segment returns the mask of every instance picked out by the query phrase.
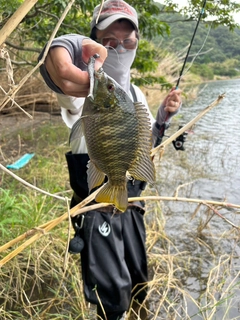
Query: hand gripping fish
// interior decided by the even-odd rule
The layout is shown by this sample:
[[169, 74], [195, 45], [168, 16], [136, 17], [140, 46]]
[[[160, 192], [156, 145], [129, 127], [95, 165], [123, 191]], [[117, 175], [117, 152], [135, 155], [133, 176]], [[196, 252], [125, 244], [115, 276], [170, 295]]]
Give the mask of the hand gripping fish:
[[153, 185], [155, 181], [155, 170], [153, 162], [150, 156], [150, 151], [152, 146], [151, 139], [151, 125], [147, 110], [141, 102], [133, 103], [122, 87], [105, 73], [101, 67], [98, 71], [94, 71], [95, 59], [99, 57], [97, 54], [90, 58], [88, 65], [88, 71], [90, 79], [90, 89], [89, 94], [85, 100], [81, 118], [73, 125], [70, 137], [70, 142], [84, 134], [90, 160], [88, 164], [88, 186], [90, 191], [99, 186], [104, 182], [105, 176], [108, 178], [107, 182], [94, 199], [98, 202], [104, 202], [114, 204], [116, 208], [122, 211], [126, 211], [128, 204], [127, 177], [148, 182]]

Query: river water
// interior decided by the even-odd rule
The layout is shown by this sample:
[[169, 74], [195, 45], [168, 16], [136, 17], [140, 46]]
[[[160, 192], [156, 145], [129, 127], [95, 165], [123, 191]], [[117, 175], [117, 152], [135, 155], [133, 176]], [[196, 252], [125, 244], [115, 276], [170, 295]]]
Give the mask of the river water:
[[[196, 124], [188, 134], [185, 144], [185, 151], [176, 151], [172, 145], [167, 146], [162, 159], [157, 165], [158, 169], [159, 192], [160, 196], [173, 196], [178, 187], [178, 197], [196, 198], [217, 201], [224, 201], [240, 205], [240, 104], [239, 100], [240, 92], [240, 79], [234, 80], [212, 82], [201, 85], [197, 99], [183, 105], [180, 115], [176, 116], [166, 134], [170, 135], [177, 131], [179, 125], [185, 125], [216, 99], [221, 94], [225, 93], [225, 98], [201, 119]], [[193, 218], [192, 216], [197, 205], [193, 204], [177, 202], [163, 202], [162, 207], [166, 221], [165, 230], [167, 235], [179, 251], [187, 251], [192, 260], [187, 274], [183, 272], [182, 281], [185, 290], [202, 306], [206, 307], [208, 302], [211, 310], [214, 302], [211, 306], [209, 295], [215, 296], [214, 300], [217, 305], [214, 317], [210, 317], [210, 310], [199, 314], [200, 308], [190, 301], [188, 303], [188, 317], [194, 319], [240, 319], [240, 299], [239, 282], [240, 259], [239, 232], [229, 224], [211, 211], [207, 213], [206, 209], [203, 205]], [[222, 209], [218, 208], [220, 213], [236, 225], [240, 226], [240, 211], [235, 209]], [[212, 291], [208, 288], [215, 270], [219, 271], [214, 281], [215, 289], [212, 284]], [[200, 229], [206, 223], [206, 226], [199, 234]], [[183, 316], [178, 319], [189, 319]], [[210, 223], [206, 221], [211, 217]]]

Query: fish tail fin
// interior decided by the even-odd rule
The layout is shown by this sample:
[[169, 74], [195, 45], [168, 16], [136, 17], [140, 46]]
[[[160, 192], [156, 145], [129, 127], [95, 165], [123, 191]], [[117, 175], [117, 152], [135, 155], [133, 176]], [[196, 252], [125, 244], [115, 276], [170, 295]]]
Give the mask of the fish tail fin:
[[104, 186], [99, 192], [96, 196], [95, 199], [98, 203], [99, 202], [111, 203], [115, 205], [117, 209], [123, 212], [127, 209], [128, 203], [128, 194], [127, 189], [125, 185], [111, 185], [108, 181]]

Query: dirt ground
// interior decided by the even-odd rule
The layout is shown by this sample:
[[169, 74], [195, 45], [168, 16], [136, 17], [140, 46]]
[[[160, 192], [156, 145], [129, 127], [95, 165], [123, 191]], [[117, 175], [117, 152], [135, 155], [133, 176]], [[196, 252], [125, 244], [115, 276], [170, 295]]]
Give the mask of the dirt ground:
[[55, 114], [53, 115], [47, 112], [35, 112], [32, 117], [32, 119], [31, 119], [26, 115], [22, 112], [17, 112], [19, 113], [11, 114], [1, 114], [0, 112], [0, 135], [4, 134], [5, 135], [18, 131], [19, 129], [28, 128], [28, 127], [41, 125], [42, 122], [49, 121], [59, 121], [61, 120], [60, 111], [59, 114]]
[[18, 132], [22, 132], [25, 134], [30, 133], [34, 129], [44, 124], [51, 123], [61, 123], [62, 121], [60, 114], [61, 113], [53, 115], [47, 112], [35, 112], [32, 119], [22, 112], [20, 112], [13, 114], [0, 114], [0, 162], [4, 165], [12, 161], [16, 160], [20, 153], [22, 154], [27, 153], [31, 153], [33, 148], [31, 141], [23, 141], [20, 136]]

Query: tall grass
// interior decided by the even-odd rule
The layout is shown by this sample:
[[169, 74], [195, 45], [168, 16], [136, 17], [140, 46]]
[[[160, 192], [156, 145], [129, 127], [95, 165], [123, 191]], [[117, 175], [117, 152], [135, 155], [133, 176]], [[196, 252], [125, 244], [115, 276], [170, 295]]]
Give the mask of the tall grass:
[[[183, 237], [179, 230], [169, 230], [166, 214], [162, 212], [169, 204], [148, 202], [145, 218], [146, 222], [147, 240], [146, 244], [149, 263], [148, 301], [141, 306], [151, 319], [161, 320], [188, 319], [238, 319], [239, 273], [239, 260], [236, 254], [239, 240], [239, 232], [231, 228], [217, 232], [215, 224], [211, 226], [212, 214], [203, 210], [193, 213], [194, 227], [191, 234], [187, 232]], [[94, 308], [85, 302], [82, 290], [79, 256], [68, 256], [67, 268], [64, 264], [68, 229], [68, 222], [63, 222], [5, 265], [0, 268], [0, 319], [28, 319], [92, 319], [96, 317]], [[26, 166], [15, 173], [28, 182], [51, 193], [59, 193], [69, 198], [71, 194], [64, 154], [68, 149], [68, 131], [58, 116], [42, 116], [37, 110], [57, 111], [56, 101], [54, 97], [38, 77], [34, 76], [20, 91], [15, 98], [20, 105], [27, 106], [27, 110], [34, 116], [34, 121], [22, 116], [15, 117], [17, 108], [9, 104], [0, 116], [0, 120], [4, 125], [4, 130], [0, 130], [0, 162], [5, 165], [14, 161], [27, 152], [34, 152], [35, 156]], [[25, 187], [5, 173], [0, 172], [0, 241], [2, 245], [20, 234], [51, 220], [67, 211], [67, 202], [57, 200]], [[181, 66], [175, 56], [167, 56], [159, 65], [158, 73], [166, 76], [168, 83], [176, 84], [176, 74]], [[146, 85], [142, 88], [155, 115], [158, 106], [166, 94], [156, 86], [151, 88]], [[182, 155], [173, 161], [180, 162], [188, 172], [196, 171]], [[164, 178], [160, 174], [159, 183], [168, 183], [170, 169]], [[221, 248], [226, 241], [230, 244], [231, 250], [224, 252]], [[181, 85], [185, 92], [185, 84], [189, 82], [187, 75]], [[195, 97], [196, 89], [187, 92], [188, 96]], [[155, 194], [154, 190], [149, 188], [144, 192], [149, 195]], [[11, 248], [0, 254], [1, 258], [15, 248]], [[184, 224], [190, 222], [183, 215]], [[139, 319], [140, 310], [135, 315], [135, 319]], [[175, 216], [170, 210], [166, 213]]]
[[[147, 249], [149, 264], [148, 303], [141, 306], [152, 319], [218, 319], [218, 313], [225, 319], [232, 319], [231, 315], [238, 307], [236, 297], [239, 284], [239, 269], [234, 265], [235, 261], [234, 250], [225, 254], [215, 252], [215, 244], [227, 239], [236, 245], [240, 237], [235, 230], [230, 230], [225, 234], [218, 235], [211, 232], [211, 226], [207, 224], [207, 234], [204, 231], [196, 218], [195, 238], [188, 237], [191, 246], [196, 250], [190, 250], [188, 245], [179, 246], [176, 231], [176, 238], [166, 233], [166, 218], [162, 211], [162, 204], [149, 202], [145, 218], [147, 231]], [[64, 268], [64, 257], [66, 249], [68, 223], [64, 222], [52, 231], [44, 236], [0, 269], [0, 318], [8, 319], [95, 319], [95, 309], [85, 302], [82, 290], [82, 285], [79, 256], [68, 256], [67, 268]], [[68, 133], [61, 121], [59, 123], [45, 120], [30, 129], [11, 132], [10, 136], [4, 135], [1, 140], [19, 141], [18, 136], [24, 141], [24, 149], [32, 148], [35, 156], [28, 165], [16, 173], [26, 180], [52, 193], [56, 192], [71, 196], [66, 165], [63, 153], [68, 150], [67, 139]], [[24, 232], [56, 217], [67, 211], [67, 203], [37, 193], [23, 186], [11, 177], [1, 173], [0, 223], [1, 245]], [[6, 163], [15, 160], [11, 156], [11, 146], [14, 150], [14, 144], [10, 144], [2, 149]], [[207, 269], [205, 253], [211, 259]], [[203, 213], [202, 220], [206, 222], [209, 217]], [[5, 252], [1, 253], [1, 258], [13, 249], [11, 248]], [[153, 194], [154, 190], [148, 189], [144, 193]]]

